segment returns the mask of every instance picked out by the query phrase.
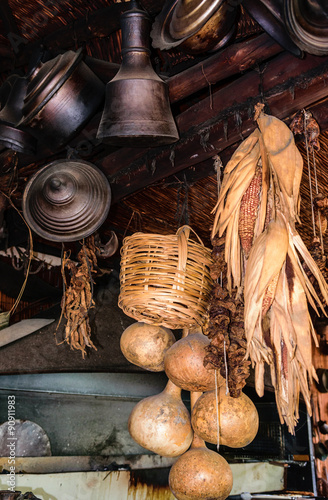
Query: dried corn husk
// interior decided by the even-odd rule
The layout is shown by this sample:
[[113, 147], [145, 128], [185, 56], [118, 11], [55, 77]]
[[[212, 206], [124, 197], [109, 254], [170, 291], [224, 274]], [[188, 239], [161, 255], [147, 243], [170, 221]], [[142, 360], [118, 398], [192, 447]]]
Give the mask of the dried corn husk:
[[276, 190], [280, 198], [280, 202], [284, 213], [294, 221], [299, 219], [300, 195], [299, 193], [303, 167], [303, 161], [300, 153], [295, 145], [293, 133], [284, 123], [276, 117], [261, 113], [257, 121], [267, 153], [270, 167], [273, 171], [275, 183], [277, 183]]
[[215, 214], [212, 233], [212, 238], [218, 233], [220, 237], [226, 230], [226, 253], [228, 288], [230, 292], [232, 288], [232, 279], [234, 288], [240, 286], [243, 272], [241, 250], [239, 235], [239, 213], [242, 199], [249, 186], [253, 179], [257, 169], [260, 156], [259, 135], [259, 131], [255, 130], [239, 147], [234, 154], [226, 167], [218, 201], [213, 211]]
[[[299, 394], [302, 392], [309, 414], [311, 410], [309, 385], [315, 375], [311, 356], [312, 338], [317, 342], [308, 309], [308, 302], [318, 314], [317, 306], [325, 313], [324, 307], [328, 302], [328, 285], [295, 228], [295, 222], [299, 220], [300, 198], [299, 191], [303, 167], [302, 158], [294, 142], [293, 135], [286, 125], [276, 118], [260, 112], [257, 120], [259, 128], [243, 142], [227, 166], [215, 211], [215, 219], [212, 236], [226, 234], [225, 258], [227, 265], [228, 288], [231, 294], [232, 285], [239, 288], [244, 285], [245, 314], [244, 320], [247, 343], [247, 354], [255, 367], [256, 389], [260, 397], [264, 392], [264, 372], [265, 364], [269, 365], [273, 384], [275, 388], [277, 406], [281, 421], [287, 424], [289, 430], [292, 434], [298, 419]], [[313, 284], [314, 279], [321, 291], [317, 293]], [[259, 183], [259, 172], [261, 172], [261, 183]]]

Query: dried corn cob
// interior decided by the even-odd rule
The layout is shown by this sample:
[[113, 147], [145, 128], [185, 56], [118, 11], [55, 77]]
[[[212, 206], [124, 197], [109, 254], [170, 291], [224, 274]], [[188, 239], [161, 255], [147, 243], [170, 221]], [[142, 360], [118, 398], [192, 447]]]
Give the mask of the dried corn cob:
[[248, 258], [253, 243], [255, 226], [259, 205], [262, 182], [262, 169], [258, 166], [252, 180], [242, 198], [240, 206], [239, 219], [239, 235], [242, 249], [246, 258]]

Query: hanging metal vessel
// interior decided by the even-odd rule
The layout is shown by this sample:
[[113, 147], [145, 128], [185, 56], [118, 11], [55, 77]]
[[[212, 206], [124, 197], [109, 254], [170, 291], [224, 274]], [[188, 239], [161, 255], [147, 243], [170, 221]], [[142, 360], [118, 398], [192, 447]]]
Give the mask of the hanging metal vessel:
[[18, 124], [22, 117], [22, 112], [28, 84], [28, 79], [17, 75], [13, 75], [8, 79], [7, 86], [10, 90], [6, 102], [0, 112], [0, 145], [18, 152], [29, 154], [35, 154], [37, 143], [36, 139], [27, 131], [18, 126]]
[[152, 147], [176, 142], [179, 137], [176, 125], [171, 112], [167, 85], [153, 70], [150, 59], [149, 40], [149, 34], [151, 23], [150, 17], [142, 10], [137, 5], [130, 10], [121, 15], [122, 39], [122, 63], [117, 75], [106, 85], [106, 101], [100, 124], [98, 129], [97, 138], [114, 145], [142, 147]]
[[26, 129], [44, 146], [53, 151], [62, 147], [75, 137], [97, 111], [104, 101], [105, 85], [83, 61], [83, 53], [80, 48], [77, 52], [68, 51], [38, 66], [34, 71], [30, 82], [28, 86], [23, 109], [23, 116], [20, 125]]
[[288, 30], [295, 43], [303, 50], [312, 54], [322, 56], [328, 54], [328, 7], [327, 0], [284, 0], [284, 10], [285, 22]]
[[66, 242], [79, 240], [92, 234], [102, 225], [108, 215], [111, 199], [111, 190], [106, 177], [99, 169], [89, 162], [78, 160], [60, 160], [50, 163], [34, 174], [25, 187], [22, 206], [24, 215], [29, 226], [40, 236], [48, 240]]

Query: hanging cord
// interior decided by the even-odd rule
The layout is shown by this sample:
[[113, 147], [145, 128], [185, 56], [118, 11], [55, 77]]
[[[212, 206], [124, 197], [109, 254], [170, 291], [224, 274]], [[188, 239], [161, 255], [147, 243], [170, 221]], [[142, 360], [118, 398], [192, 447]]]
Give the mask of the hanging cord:
[[212, 159], [214, 160], [214, 171], [216, 172], [217, 180], [217, 188], [218, 198], [219, 196], [222, 182], [221, 179], [221, 173], [223, 168], [223, 164], [221, 159], [219, 155], [215, 155]]
[[219, 400], [219, 396], [218, 391], [219, 391], [218, 380], [218, 371], [219, 370], [215, 369], [215, 384], [216, 404], [216, 415], [217, 435], [217, 450], [219, 453], [220, 443], [220, 409], [219, 404], [220, 404]]
[[312, 186], [311, 171], [309, 153], [309, 147], [307, 133], [307, 123], [308, 117], [307, 113], [304, 109], [303, 111], [304, 121], [304, 131], [306, 150], [307, 157], [308, 175], [309, 187], [310, 197], [311, 209], [312, 221], [314, 238], [316, 238], [315, 217], [313, 202], [313, 195]]
[[[184, 176], [184, 183], [180, 182], [180, 184], [177, 190], [177, 207], [175, 217], [177, 221], [178, 229], [181, 225], [184, 217], [184, 224], [189, 226], [190, 222], [189, 209], [188, 207], [189, 203], [189, 192], [190, 186], [187, 181], [186, 176]], [[182, 204], [181, 202], [181, 192], [184, 188], [184, 196]]]
[[[320, 243], [322, 256], [324, 256], [324, 249], [323, 236], [321, 219], [320, 210], [318, 210], [318, 220], [320, 239]], [[316, 195], [320, 194], [319, 193], [317, 177], [317, 175], [316, 160], [313, 146], [311, 146], [312, 152], [313, 166], [315, 179]]]
[[226, 342], [224, 338], [224, 359], [225, 371], [226, 389], [226, 395], [230, 394], [229, 393], [228, 380], [228, 370], [227, 357], [226, 346]]
[[203, 65], [202, 63], [201, 67], [203, 75], [209, 87], [210, 106], [211, 111], [213, 108], [213, 102], [212, 87], [212, 83], [210, 82], [209, 81], [204, 71]]
[[[132, 214], [126, 227], [122, 239], [124, 240], [125, 237], [134, 217], [136, 217], [136, 222], [135, 226], [136, 228], [136, 232], [142, 232], [142, 218], [141, 213], [133, 209]], [[137, 218], [138, 216], [138, 220]]]
[[8, 315], [8, 322], [10, 316], [15, 312], [24, 292], [30, 272], [30, 269], [33, 256], [33, 239], [31, 230], [28, 224], [25, 219], [21, 213], [14, 204], [10, 196], [11, 192], [9, 196], [1, 191], [0, 192], [5, 198], [7, 198], [10, 204], [22, 219], [27, 228], [29, 236], [29, 258], [26, 267], [26, 273], [25, 278], [18, 296], [10, 311], [1, 314]]
[[64, 311], [66, 306], [66, 291], [67, 287], [65, 271], [67, 261], [70, 259], [70, 251], [66, 252], [64, 243], [62, 243], [61, 254], [61, 265], [62, 285], [63, 291], [61, 307], [61, 313], [54, 333], [55, 337], [56, 345], [60, 345], [64, 343], [65, 339], [58, 343], [57, 336], [57, 332], [58, 330], [64, 315]]
[[[310, 195], [311, 209], [312, 219], [314, 238], [317, 238], [316, 231], [315, 214], [313, 200], [313, 194], [311, 176], [311, 171], [309, 150], [310, 148], [308, 137], [309, 119], [312, 115], [305, 110], [303, 110], [304, 124], [304, 133], [306, 149], [308, 170], [309, 184]], [[313, 145], [311, 142], [312, 157], [313, 167], [315, 186], [315, 192], [317, 196], [319, 193], [317, 175], [316, 161], [314, 151]], [[321, 253], [324, 257], [324, 251], [323, 236], [320, 210], [318, 210], [318, 222], [320, 241]]]

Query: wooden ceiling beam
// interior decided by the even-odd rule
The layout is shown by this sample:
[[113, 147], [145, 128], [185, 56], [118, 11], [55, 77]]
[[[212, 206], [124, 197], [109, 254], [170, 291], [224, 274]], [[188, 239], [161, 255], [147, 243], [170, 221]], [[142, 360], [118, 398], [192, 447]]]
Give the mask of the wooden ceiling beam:
[[108, 176], [112, 186], [114, 202], [161, 179], [211, 158], [247, 135], [256, 127], [250, 115], [257, 100], [264, 100], [269, 107], [271, 113], [280, 118], [284, 119], [299, 110], [314, 104], [328, 96], [327, 78], [328, 74], [327, 58], [308, 56], [303, 60], [299, 60], [288, 54], [283, 54], [267, 64], [262, 74], [255, 71], [250, 72], [189, 109], [177, 118], [181, 138], [178, 143], [165, 148], [149, 150], [141, 157], [139, 152], [133, 157], [124, 164], [115, 161], [120, 152], [111, 154], [101, 162], [101, 168]]
[[263, 33], [255, 38], [241, 42], [236, 43], [227, 47], [201, 62], [176, 75], [172, 76], [167, 82], [169, 87], [170, 102], [174, 103], [191, 95], [202, 89], [213, 85], [227, 78], [246, 71], [253, 67], [283, 51], [282, 47], [278, 44], [267, 34]]

